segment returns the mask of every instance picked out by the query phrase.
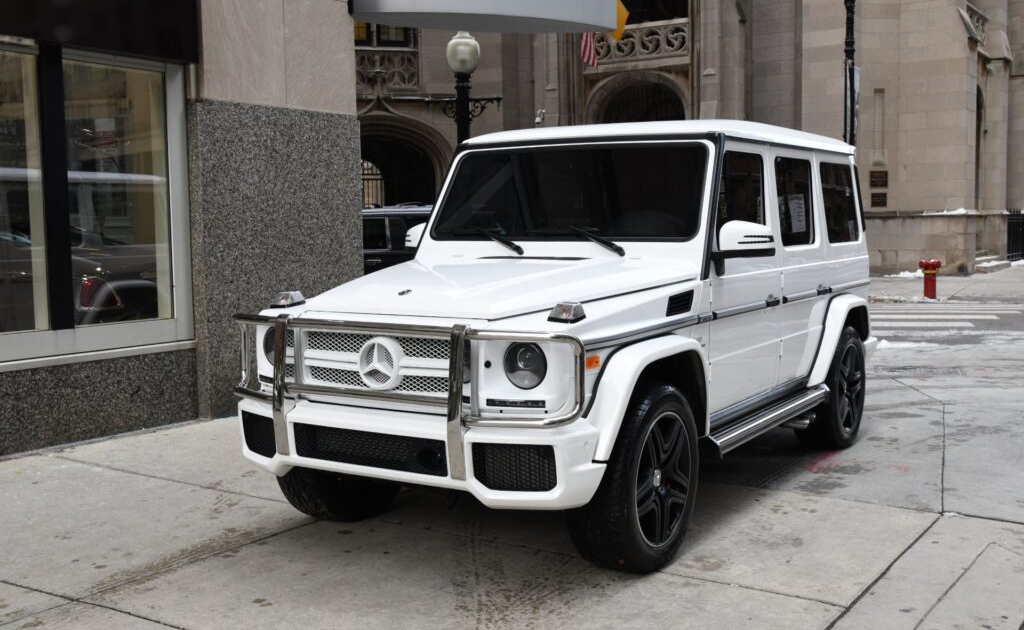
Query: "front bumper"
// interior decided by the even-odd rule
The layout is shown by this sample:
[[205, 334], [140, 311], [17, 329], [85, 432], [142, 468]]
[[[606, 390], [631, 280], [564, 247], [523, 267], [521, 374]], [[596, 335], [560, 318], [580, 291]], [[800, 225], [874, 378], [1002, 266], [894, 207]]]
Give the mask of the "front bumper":
[[[564, 426], [539, 431], [531, 428], [462, 427], [458, 438], [466, 454], [464, 478], [454, 478], [445, 466], [441, 474], [429, 474], [342, 462], [300, 455], [296, 437], [296, 425], [376, 434], [383, 439], [394, 436], [451, 444], [452, 438], [445, 415], [391, 411], [299, 400], [287, 414], [285, 424], [287, 448], [279, 448], [268, 457], [255, 452], [247, 446], [244, 431], [242, 436], [244, 457], [263, 469], [281, 477], [294, 467], [304, 467], [389, 480], [406, 484], [431, 486], [466, 491], [488, 507], [512, 509], [562, 510], [582, 506], [589, 502], [596, 490], [606, 465], [592, 461], [600, 433], [584, 419]], [[555, 478], [554, 487], [545, 491], [515, 491], [491, 489], [481, 481], [482, 472], [474, 469], [474, 445], [494, 445], [549, 446], [553, 450]], [[272, 405], [249, 399], [239, 402], [239, 416], [246, 412], [268, 419], [273, 417]]]

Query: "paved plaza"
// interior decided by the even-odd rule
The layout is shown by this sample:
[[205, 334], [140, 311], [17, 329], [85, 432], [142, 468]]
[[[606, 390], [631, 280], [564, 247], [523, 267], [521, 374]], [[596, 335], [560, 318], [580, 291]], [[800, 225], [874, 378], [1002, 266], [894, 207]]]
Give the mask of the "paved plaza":
[[[873, 304], [876, 330], [883, 342], [872, 364], [861, 439], [847, 452], [803, 451], [790, 431], [776, 430], [719, 462], [707, 462], [689, 535], [674, 563], [653, 576], [622, 575], [593, 567], [575, 556], [559, 513], [490, 511], [465, 496], [452, 506], [445, 492], [417, 489], [402, 492], [391, 513], [354, 525], [314, 521], [284, 503], [272, 477], [249, 467], [241, 457], [238, 425], [231, 419], [195, 423], [0, 461], [0, 628], [84, 629], [347, 628], [595, 628], [658, 627], [795, 629], [897, 629], [984, 628], [1019, 630], [1024, 626], [1024, 385], [1024, 300], [1000, 295], [925, 304], [896, 301]], [[880, 282], [890, 296], [909, 296], [918, 283]], [[998, 273], [1007, 286], [1024, 287], [1024, 267]]]

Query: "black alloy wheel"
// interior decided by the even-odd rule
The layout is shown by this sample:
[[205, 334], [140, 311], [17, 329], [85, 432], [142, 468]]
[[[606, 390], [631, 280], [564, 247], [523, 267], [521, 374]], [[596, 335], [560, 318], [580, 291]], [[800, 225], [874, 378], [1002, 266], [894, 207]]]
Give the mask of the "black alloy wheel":
[[648, 430], [637, 466], [635, 497], [637, 524], [646, 543], [653, 547], [661, 547], [675, 538], [682, 523], [690, 488], [690, 462], [688, 438], [683, 421], [675, 411], [666, 411], [655, 420]]
[[804, 446], [816, 449], [846, 449], [855, 442], [860, 428], [864, 407], [866, 384], [865, 354], [862, 339], [855, 328], [847, 326], [841, 334], [825, 383], [831, 389], [828, 399], [815, 409], [815, 419], [807, 428], [795, 430], [797, 437]]
[[621, 571], [647, 573], [661, 569], [673, 559], [683, 540], [696, 498], [699, 461], [696, 423], [689, 403], [677, 388], [666, 384], [638, 383], [620, 429], [600, 484], [589, 504], [566, 512], [570, 538], [580, 555], [597, 565]]
[[859, 344], [849, 344], [846, 348], [840, 364], [836, 395], [838, 402], [839, 429], [845, 437], [851, 436], [857, 432], [863, 411], [865, 390], [864, 384], [865, 376], [863, 347]]

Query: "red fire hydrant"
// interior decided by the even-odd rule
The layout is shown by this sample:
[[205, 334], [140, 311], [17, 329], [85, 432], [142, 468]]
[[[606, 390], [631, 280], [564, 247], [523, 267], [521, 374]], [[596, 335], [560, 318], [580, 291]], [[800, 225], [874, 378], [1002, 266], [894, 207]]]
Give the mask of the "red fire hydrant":
[[935, 259], [919, 260], [919, 266], [924, 274], [924, 290], [923, 288], [924, 297], [928, 299], [937, 299], [936, 277], [942, 265], [941, 261]]

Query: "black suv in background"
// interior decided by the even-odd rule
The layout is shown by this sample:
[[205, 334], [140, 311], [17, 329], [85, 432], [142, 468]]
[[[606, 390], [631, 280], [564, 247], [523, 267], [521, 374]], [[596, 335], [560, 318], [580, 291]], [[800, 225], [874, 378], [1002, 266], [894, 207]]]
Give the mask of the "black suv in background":
[[414, 258], [415, 251], [405, 247], [405, 237], [408, 230], [417, 225], [426, 223], [432, 210], [432, 205], [408, 204], [376, 208], [366, 208], [362, 211], [363, 221], [363, 239], [364, 275]]

